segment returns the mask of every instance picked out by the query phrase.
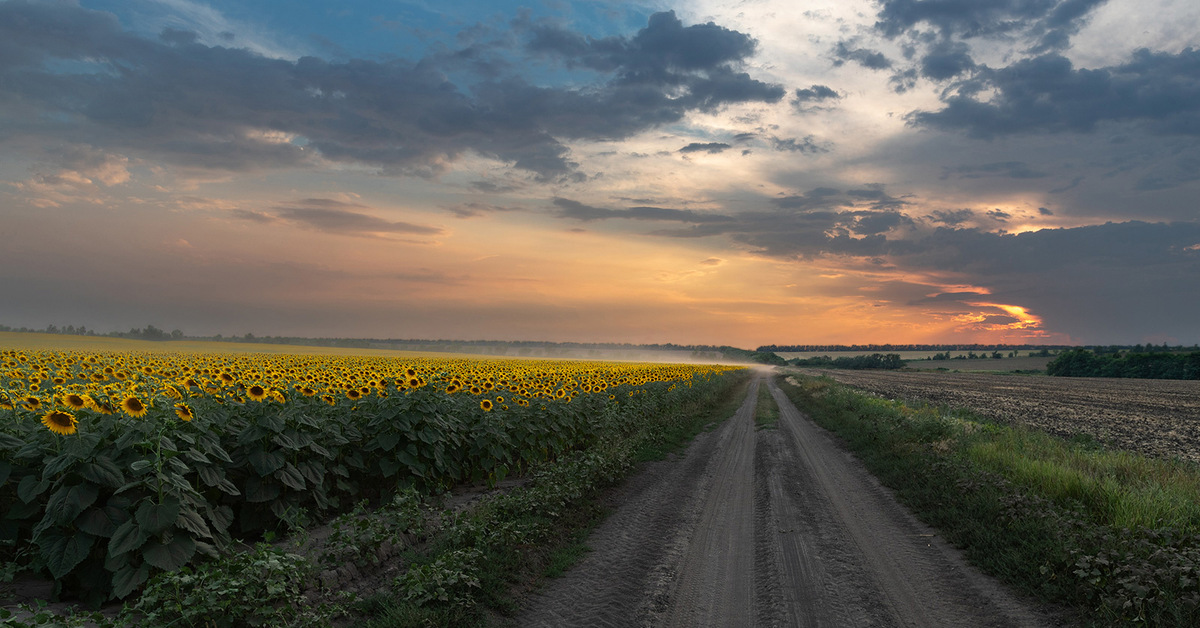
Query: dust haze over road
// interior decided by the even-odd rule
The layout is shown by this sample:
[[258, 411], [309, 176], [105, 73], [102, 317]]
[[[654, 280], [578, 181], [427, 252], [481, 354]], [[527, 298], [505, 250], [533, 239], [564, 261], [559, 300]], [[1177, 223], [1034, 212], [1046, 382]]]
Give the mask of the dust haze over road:
[[[516, 622], [521, 626], [656, 626], [679, 627], [722, 626], [927, 626], [1032, 627], [1055, 623], [967, 565], [958, 552], [910, 515], [851, 455], [840, 448], [828, 434], [804, 417], [770, 380], [756, 376], [739, 411], [716, 430], [700, 435], [685, 452], [671, 460], [652, 463], [619, 489], [613, 514], [594, 530], [587, 543], [594, 551], [528, 601]], [[759, 386], [767, 386], [781, 410], [777, 429], [756, 429], [754, 419]]]

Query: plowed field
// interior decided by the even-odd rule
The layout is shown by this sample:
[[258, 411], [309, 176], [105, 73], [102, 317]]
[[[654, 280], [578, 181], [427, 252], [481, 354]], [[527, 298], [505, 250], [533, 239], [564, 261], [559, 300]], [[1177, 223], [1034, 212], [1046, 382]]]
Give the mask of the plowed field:
[[1200, 381], [1027, 377], [971, 373], [944, 373], [800, 369], [801, 374], [827, 375], [840, 382], [891, 399], [916, 400], [938, 405], [969, 408], [987, 418], [1028, 426], [1062, 436], [1086, 434], [1113, 446], [1163, 458], [1177, 458], [1200, 463]]

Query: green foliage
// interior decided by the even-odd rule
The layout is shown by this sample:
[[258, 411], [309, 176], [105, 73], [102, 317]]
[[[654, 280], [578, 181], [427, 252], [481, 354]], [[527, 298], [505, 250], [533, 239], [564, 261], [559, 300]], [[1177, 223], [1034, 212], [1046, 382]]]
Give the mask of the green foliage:
[[1079, 377], [1099, 377], [1190, 380], [1200, 379], [1200, 352], [1180, 353], [1146, 353], [1102, 354], [1085, 349], [1074, 349], [1060, 354], [1047, 365], [1047, 374], [1054, 376]]
[[411, 487], [398, 492], [389, 503], [369, 513], [366, 501], [360, 502], [351, 512], [338, 516], [331, 524], [332, 531], [325, 540], [320, 557], [321, 562], [328, 565], [340, 564], [350, 561], [357, 563], [377, 563], [380, 550], [385, 546], [399, 547], [403, 544], [405, 537], [410, 535], [415, 539], [423, 538], [425, 534], [425, 521], [428, 516], [420, 493]]
[[152, 627], [179, 626], [202, 626], [215, 628], [253, 626], [326, 626], [342, 609], [328, 605], [313, 607], [304, 596], [305, 585], [313, 575], [314, 567], [305, 558], [260, 543], [250, 552], [236, 552], [197, 567], [184, 567], [173, 572], [161, 573], [151, 579], [137, 602], [123, 611], [121, 619], [132, 625]]
[[478, 549], [466, 548], [449, 551], [430, 563], [410, 566], [409, 570], [396, 579], [395, 585], [402, 593], [404, 599], [418, 606], [428, 605], [454, 607], [465, 609], [475, 605], [476, 598], [473, 591], [481, 586], [477, 574], [482, 554]]
[[884, 369], [891, 370], [903, 368], [906, 364], [905, 360], [901, 359], [900, 355], [892, 353], [887, 354], [873, 353], [875, 354], [846, 357], [831, 358], [827, 356], [823, 356], [804, 359], [796, 358], [787, 363], [796, 366], [860, 370], [865, 369]]
[[36, 628], [40, 627], [55, 628], [82, 628], [86, 627], [111, 628], [115, 626], [113, 622], [98, 612], [79, 612], [73, 608], [65, 614], [57, 613], [48, 609], [45, 601], [39, 600], [35, 606], [24, 604], [17, 606], [15, 611], [5, 608], [0, 608], [0, 624], [10, 628]]

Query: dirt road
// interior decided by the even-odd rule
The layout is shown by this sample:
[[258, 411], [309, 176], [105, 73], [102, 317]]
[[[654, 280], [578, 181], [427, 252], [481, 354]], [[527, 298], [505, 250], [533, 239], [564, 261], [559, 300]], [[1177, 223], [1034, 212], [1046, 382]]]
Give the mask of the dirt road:
[[[994, 582], [969, 568], [957, 552], [909, 515], [850, 455], [803, 415], [771, 383], [756, 379], [737, 414], [714, 431], [701, 435], [680, 457], [652, 464], [628, 482], [614, 498], [614, 513], [589, 536], [590, 555], [527, 602], [516, 623], [521, 626], [724, 626], [1046, 626], [1053, 622], [1009, 595]], [[781, 411], [777, 429], [756, 429], [753, 421], [758, 386], [767, 384]]]

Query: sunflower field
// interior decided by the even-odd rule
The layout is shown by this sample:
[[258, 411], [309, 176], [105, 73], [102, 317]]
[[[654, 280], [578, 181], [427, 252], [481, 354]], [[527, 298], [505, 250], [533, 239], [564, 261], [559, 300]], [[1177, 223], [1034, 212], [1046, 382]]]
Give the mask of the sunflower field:
[[463, 481], [494, 483], [575, 449], [585, 449], [612, 432], [633, 431], [644, 417], [697, 397], [737, 368], [728, 366], [562, 361], [199, 353], [163, 353], [0, 350], [0, 562], [54, 578], [57, 589], [95, 601], [125, 598], [138, 591], [151, 575], [224, 553], [235, 539], [259, 538], [299, 520], [343, 513], [362, 500], [380, 500], [405, 487], [439, 493]]

